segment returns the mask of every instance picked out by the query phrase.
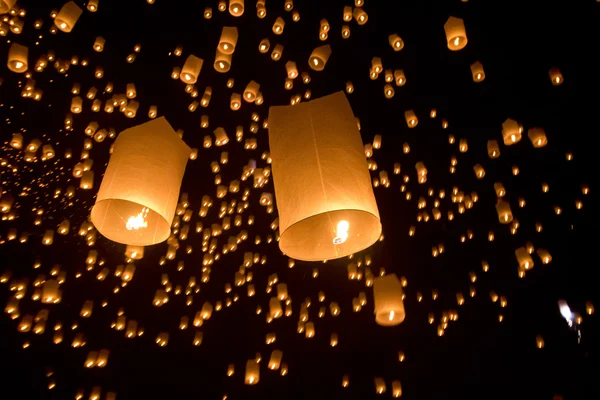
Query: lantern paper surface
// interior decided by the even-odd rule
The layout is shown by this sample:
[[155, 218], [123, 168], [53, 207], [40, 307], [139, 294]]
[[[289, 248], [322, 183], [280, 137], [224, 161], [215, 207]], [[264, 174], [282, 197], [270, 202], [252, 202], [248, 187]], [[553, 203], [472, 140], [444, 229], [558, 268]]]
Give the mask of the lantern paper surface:
[[279, 214], [279, 227], [281, 235], [279, 245], [282, 252], [295, 259], [311, 261], [340, 258], [367, 248], [377, 241], [381, 232], [381, 226], [378, 209], [372, 189], [362, 141], [352, 111], [344, 93], [339, 92], [325, 97], [293, 106], [271, 107], [269, 113], [269, 139], [272, 161], [272, 171]]
[[115, 146], [98, 193], [96, 202], [91, 213], [91, 220], [100, 233], [113, 241], [130, 245], [144, 246], [159, 243], [167, 239], [170, 233], [170, 228], [178, 201], [180, 187], [189, 154], [191, 150], [178, 136], [164, 117], [124, 130], [115, 141]]

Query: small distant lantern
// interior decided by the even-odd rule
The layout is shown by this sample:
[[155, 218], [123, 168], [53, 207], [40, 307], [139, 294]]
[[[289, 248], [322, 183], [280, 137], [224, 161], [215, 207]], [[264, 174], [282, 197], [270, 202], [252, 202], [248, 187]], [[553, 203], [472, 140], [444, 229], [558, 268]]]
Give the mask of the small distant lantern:
[[403, 298], [402, 283], [395, 274], [389, 274], [387, 275], [378, 277], [373, 280], [373, 291], [375, 307], [375, 317], [377, 324], [384, 326], [394, 326], [403, 322], [405, 318], [405, 312]]
[[264, 53], [268, 52], [268, 51], [270, 47], [270, 42], [267, 37], [264, 40], [263, 38], [259, 44], [259, 52], [264, 54]]
[[260, 84], [254, 81], [250, 81], [246, 87], [244, 91], [244, 100], [251, 103], [255, 101], [260, 89]]
[[399, 51], [403, 49], [404, 47], [404, 41], [401, 39], [399, 35], [394, 33], [394, 34], [389, 35], [388, 40], [390, 45], [394, 50], [395, 51]]
[[534, 148], [539, 148], [543, 147], [547, 145], [547, 138], [543, 129], [544, 128], [540, 128], [534, 127], [535, 128], [530, 128], [528, 131], [528, 136]]
[[502, 224], [507, 224], [513, 221], [513, 216], [511, 210], [510, 205], [507, 201], [503, 200], [499, 200], [496, 206], [497, 214], [498, 214], [499, 222]]
[[413, 110], [409, 110], [405, 111], [405, 118], [407, 125], [409, 128], [413, 128], [417, 126], [418, 124], [418, 120]]
[[184, 64], [179, 75], [182, 81], [187, 84], [194, 84], [196, 83], [203, 65], [203, 60], [200, 58], [193, 55], [189, 55]]
[[244, 11], [244, 0], [229, 0], [229, 12], [232, 16], [237, 17], [239, 17], [243, 15]]
[[483, 67], [483, 65], [478, 61], [470, 65], [473, 81], [477, 83], [482, 82], [485, 78], [485, 73]]
[[551, 80], [553, 86], [560, 86], [563, 82], [564, 81], [563, 76], [561, 72], [558, 68], [551, 68], [549, 71], [549, 76]]
[[500, 155], [500, 151], [498, 143], [496, 140], [488, 140], [487, 145], [487, 149], [488, 155], [490, 159], [495, 159], [499, 157]]
[[362, 26], [363, 25], [368, 21], [368, 14], [363, 10], [365, 9], [360, 8], [356, 7], [353, 12], [353, 16], [355, 19], [358, 25]]
[[283, 32], [285, 26], [285, 22], [282, 17], [278, 17], [274, 23], [272, 29], [273, 33], [274, 33], [277, 35], [281, 35]]

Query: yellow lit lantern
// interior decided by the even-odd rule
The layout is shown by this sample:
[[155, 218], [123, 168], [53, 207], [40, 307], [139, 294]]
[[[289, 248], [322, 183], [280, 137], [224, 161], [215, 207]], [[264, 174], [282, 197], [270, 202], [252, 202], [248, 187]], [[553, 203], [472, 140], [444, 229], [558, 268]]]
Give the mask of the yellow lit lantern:
[[162, 117], [123, 131], [117, 138], [114, 149], [99, 190], [96, 201], [91, 213], [91, 220], [99, 232], [111, 240], [126, 244], [144, 246], [159, 243], [168, 238], [179, 195], [179, 189], [189, 154], [191, 149], [182, 142], [165, 119]]
[[517, 259], [519, 266], [520, 269], [524, 270], [528, 270], [532, 268], [533, 268], [534, 264], [533, 260], [530, 254], [525, 247], [520, 247], [515, 251], [515, 255]]
[[498, 215], [499, 220], [501, 224], [507, 224], [513, 221], [513, 216], [510, 208], [510, 204], [506, 201], [502, 200], [499, 200], [496, 206], [496, 208]]
[[539, 148], [543, 147], [547, 145], [547, 138], [543, 129], [544, 128], [539, 128], [533, 127], [535, 128], [530, 128], [528, 131], [528, 136], [534, 148]]
[[355, 19], [358, 25], [365, 25], [368, 20], [368, 16], [364, 9], [356, 7], [353, 11], [353, 16]]
[[500, 151], [498, 143], [496, 140], [488, 140], [487, 145], [487, 149], [488, 155], [491, 159], [495, 159], [499, 157], [500, 155]]
[[285, 24], [285, 22], [282, 17], [278, 17], [274, 23], [272, 30], [276, 35], [281, 35], [283, 32]]
[[[280, 233], [279, 248], [286, 254], [295, 259], [312, 261], [339, 258], [364, 249], [376, 242], [381, 232], [378, 209], [374, 198], [362, 143], [351, 108], [342, 91], [329, 96], [294, 106], [271, 107], [269, 116], [270, 126], [269, 135], [275, 191], [278, 202]], [[336, 148], [335, 153], [326, 149]]]
[[393, 380], [395, 381], [392, 381], [392, 397], [397, 398], [401, 397], [402, 395], [402, 391], [401, 382], [397, 380]]
[[211, 19], [212, 17], [212, 8], [210, 7], [206, 7], [204, 11], [204, 18], [207, 19]]
[[247, 360], [246, 366], [245, 377], [245, 384], [250, 385], [254, 385], [258, 383], [260, 376], [259, 363], [255, 359]]
[[4, 14], [9, 12], [16, 2], [18, 0], [0, 0], [0, 14]]
[[71, 32], [75, 24], [83, 11], [75, 2], [71, 1], [65, 3], [55, 18], [54, 23], [58, 29], [66, 33]]
[[375, 378], [374, 383], [375, 381], [375, 389], [377, 394], [382, 394], [386, 392], [386, 388], [385, 381], [381, 378]]
[[260, 84], [254, 81], [250, 81], [246, 87], [243, 94], [244, 100], [251, 103], [255, 101], [260, 89]]
[[232, 58], [230, 54], [226, 54], [222, 53], [218, 50], [217, 49], [214, 65], [215, 70], [219, 72], [224, 73], [228, 72], [231, 66], [231, 60]]
[[9, 48], [7, 65], [10, 70], [17, 73], [22, 73], [28, 70], [28, 47], [13, 42]]
[[237, 17], [239, 17], [243, 15], [244, 11], [244, 0], [229, 0], [229, 12], [232, 16]]
[[446, 34], [447, 45], [450, 50], [455, 51], [463, 49], [467, 43], [467, 37], [464, 22], [461, 18], [450, 16], [446, 23], [444, 25], [445, 34]]
[[394, 326], [403, 322], [405, 318], [405, 312], [403, 298], [402, 283], [395, 274], [390, 274], [378, 277], [373, 280], [373, 291], [375, 307], [375, 317], [376, 323], [382, 326]]
[[394, 97], [395, 91], [391, 84], [388, 84], [384, 85], [384, 96], [388, 99], [390, 99]]
[[259, 52], [264, 54], [264, 53], [268, 52], [268, 51], [270, 47], [270, 41], [267, 39], [269, 38], [262, 39], [259, 45]]
[[218, 49], [221, 53], [231, 55], [235, 50], [238, 38], [238, 31], [236, 27], [223, 27], [221, 35], [219, 41], [218, 45]]
[[227, 134], [224, 128], [220, 127], [217, 127], [213, 132], [215, 136], [215, 145], [217, 146], [221, 146], [226, 145], [229, 141], [228, 135]]
[[406, 78], [403, 70], [401, 69], [398, 69], [394, 70], [394, 79], [397, 87], [398, 86], [404, 86], [406, 82]]
[[288, 61], [285, 65], [288, 78], [293, 80], [294, 79], [299, 76], [297, 68], [296, 63], [292, 61]]
[[239, 110], [239, 109], [241, 106], [241, 95], [238, 93], [232, 93], [230, 101], [230, 106], [231, 110]]
[[138, 260], [143, 258], [144, 254], [144, 246], [127, 245], [125, 253], [125, 256], [133, 260]]
[[80, 183], [80, 188], [87, 190], [92, 189], [93, 187], [94, 180], [94, 176], [93, 171], [90, 170], [82, 172]]
[[42, 297], [41, 302], [47, 304], [56, 304], [60, 302], [62, 296], [58, 281], [55, 279], [51, 279], [45, 281], [42, 287]]
[[551, 68], [549, 71], [549, 76], [551, 80], [553, 86], [558, 86], [562, 84], [564, 80], [562, 74], [558, 68]]
[[327, 62], [331, 54], [331, 45], [324, 45], [318, 47], [314, 49], [309, 58], [309, 65], [313, 70], [317, 71], [321, 71], [324, 69]]
[[268, 364], [268, 368], [272, 370], [276, 370], [280, 368], [282, 358], [283, 354], [280, 350], [274, 350], [271, 354], [270, 359]]
[[282, 57], [282, 53], [284, 48], [284, 46], [280, 44], [276, 44], [278, 45], [275, 45], [271, 54], [271, 58], [275, 61], [277, 61]]
[[198, 78], [203, 64], [203, 60], [193, 55], [189, 55], [185, 62], [183, 66], [180, 74], [180, 78], [184, 83], [189, 84], [195, 84]]
[[418, 120], [413, 110], [409, 110], [405, 111], [405, 118], [407, 125], [409, 128], [413, 128], [417, 126], [418, 124]]
[[398, 51], [402, 50], [404, 46], [404, 42], [403, 41], [398, 34], [394, 33], [394, 34], [389, 35], [388, 40], [390, 45], [395, 50], [393, 51]]
[[96, 52], [101, 52], [104, 50], [105, 40], [103, 37], [99, 36], [95, 39], [94, 43], [93, 48]]
[[502, 124], [502, 132], [504, 144], [508, 146], [517, 143], [521, 140], [522, 135], [522, 128], [517, 121], [509, 118]]
[[483, 65], [478, 61], [470, 65], [473, 81], [477, 83], [482, 82], [485, 78], [485, 73], [483, 67]]
[[91, 12], [96, 12], [98, 9], [98, 4], [99, 0], [89, 0], [87, 4], [87, 9]]

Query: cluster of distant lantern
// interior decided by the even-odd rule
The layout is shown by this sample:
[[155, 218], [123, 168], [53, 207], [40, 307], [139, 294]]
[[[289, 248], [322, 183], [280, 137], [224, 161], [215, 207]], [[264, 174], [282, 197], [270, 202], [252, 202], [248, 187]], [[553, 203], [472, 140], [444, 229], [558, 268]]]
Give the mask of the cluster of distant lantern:
[[[271, 107], [268, 115], [269, 148], [268, 162], [272, 171], [249, 165], [246, 170], [248, 177], [253, 176], [255, 187], [260, 187], [271, 173], [273, 178], [278, 215], [271, 228], [279, 231], [279, 247], [291, 260], [324, 261], [350, 256], [369, 247], [381, 238], [382, 226], [372, 186], [389, 186], [389, 178], [384, 170], [372, 181], [370, 175], [372, 150], [381, 148], [381, 135], [376, 135], [372, 144], [363, 145], [357, 121], [343, 92], [305, 102], [292, 98], [291, 105]], [[152, 121], [121, 131], [111, 148], [111, 156], [91, 211], [90, 221], [100, 234], [113, 241], [127, 245], [126, 256], [133, 260], [143, 257], [144, 247], [168, 241], [167, 259], [174, 259], [178, 246], [169, 239], [180, 215], [189, 220], [186, 195], [180, 196], [180, 188], [188, 159], [196, 159], [198, 151], [188, 147], [163, 117], [157, 118], [157, 106], [150, 106], [148, 116]], [[375, 320], [380, 326], [396, 326], [405, 319], [403, 283], [394, 273], [372, 278]], [[230, 69], [238, 38], [237, 27], [222, 27], [213, 65], [216, 71], [226, 74]], [[374, 81], [382, 72], [385, 78], [384, 97], [394, 97], [393, 81], [398, 87], [407, 83], [403, 70], [385, 70], [381, 58], [373, 57], [369, 74]], [[175, 67], [170, 77], [183, 81], [192, 92], [205, 62], [191, 53], [181, 67]], [[463, 19], [450, 17], [444, 26], [448, 50], [459, 51], [468, 43]], [[104, 106], [107, 113], [118, 107], [131, 119], [138, 110], [135, 84], [129, 83], [124, 95], [116, 95]], [[71, 32], [83, 10], [70, 0], [54, 16], [55, 27], [64, 32]], [[30, 67], [27, 47], [13, 41], [8, 52], [7, 67], [15, 73], [26, 73]], [[250, 81], [242, 93], [231, 93], [230, 110], [238, 110], [244, 101], [261, 105], [264, 100], [258, 82]], [[40, 147], [45, 159], [55, 157], [53, 147], [35, 138], [25, 145], [23, 135], [16, 133], [9, 144], [33, 157]], [[493, 184], [498, 198], [496, 209], [500, 223], [517, 227], [502, 182]], [[91, 159], [83, 157], [73, 170], [83, 190], [95, 186]], [[61, 274], [57, 278], [44, 281], [40, 295], [42, 303], [56, 303], [61, 301]], [[313, 50], [306, 64], [314, 71], [323, 71], [332, 53], [330, 45], [322, 45]], [[502, 125], [503, 144], [509, 146], [520, 142], [524, 130], [521, 124], [509, 118]], [[344, 7], [342, 21], [364, 25], [368, 19], [361, 0], [355, 0], [355, 7]], [[269, 316], [274, 319], [284, 314], [282, 304], [287, 298], [287, 287], [280, 283], [269, 303]], [[523, 246], [514, 251], [519, 269], [523, 273], [533, 267], [533, 246]], [[220, 0], [217, 8], [239, 18], [245, 11], [244, 0]], [[85, 368], [104, 367], [108, 361], [109, 350], [90, 351], [85, 361]], [[300, 73], [295, 61], [285, 63], [287, 89], [300, 76], [305, 83], [311, 81], [308, 73]], [[114, 326], [131, 337], [143, 334], [143, 328], [120, 315]], [[245, 383], [252, 386], [260, 380], [259, 360], [253, 359], [246, 363]], [[527, 134], [534, 148], [544, 147], [548, 142], [543, 128], [531, 127]], [[116, 135], [91, 122], [84, 132], [98, 142]], [[267, 368], [287, 374], [281, 350], [273, 350]], [[21, 319], [18, 330], [40, 329], [43, 317]], [[191, 112], [210, 103], [213, 88], [207, 87], [199, 102], [195, 101], [188, 107]], [[230, 140], [224, 128], [218, 127], [213, 131], [215, 146], [225, 146]], [[484, 66], [476, 60], [471, 66], [473, 82], [482, 82], [485, 78]], [[216, 198], [239, 191], [239, 180], [228, 186], [217, 184]], [[212, 314], [213, 306], [208, 302], [192, 323], [197, 327]], [[488, 140], [487, 153], [492, 160], [501, 156], [498, 140]], [[298, 329], [308, 337], [314, 336], [314, 324], [301, 317]], [[405, 110], [404, 117], [408, 128], [416, 128], [419, 119], [413, 110]], [[402, 51], [405, 42], [396, 33], [387, 38], [394, 51]], [[124, 283], [132, 279], [136, 266], [129, 264], [118, 273]], [[415, 165], [419, 183], [426, 183], [428, 171], [423, 161]], [[76, 115], [83, 110], [84, 98], [72, 97], [70, 112]], [[561, 85], [564, 79], [558, 68], [552, 68], [549, 73], [552, 85]], [[15, 200], [7, 194], [0, 199], [1, 212], [9, 212]], [[320, 20], [319, 39], [326, 40], [330, 30], [328, 20]], [[91, 88], [85, 96], [99, 112], [102, 103], [95, 98], [96, 88]], [[274, 35], [281, 35], [285, 28], [284, 18], [278, 17], [272, 27]], [[159, 289], [153, 303], [158, 306], [168, 301], [167, 291]], [[276, 61], [282, 59], [283, 45], [274, 44], [270, 57]], [[546, 249], [536, 249], [540, 260], [546, 265], [553, 258]], [[0, 13], [5, 13], [13, 7], [15, 0], [0, 0]], [[258, 0], [256, 6], [258, 18], [266, 17], [265, 0]], [[262, 193], [260, 204], [272, 208], [273, 201], [271, 193]], [[54, 242], [54, 230], [47, 230], [41, 240], [46, 246]], [[98, 36], [92, 47], [97, 52], [104, 51], [105, 39]], [[70, 223], [66, 219], [58, 226], [57, 233], [63, 235], [70, 231]], [[167, 346], [169, 334], [162, 331], [155, 340], [158, 345]], [[259, 53], [271, 50], [271, 42], [266, 38], [259, 42]], [[84, 318], [91, 316], [93, 304], [85, 303], [80, 314]], [[220, 162], [210, 165], [215, 174], [229, 156], [223, 151]], [[392, 392], [397, 398], [401, 393], [400, 381], [392, 381]], [[46, 56], [35, 63], [36, 69], [45, 67], [52, 58]], [[485, 176], [485, 169], [478, 164], [473, 167], [477, 179]], [[16, 21], [9, 28], [17, 35], [23, 29], [22, 22]], [[206, 198], [199, 212], [205, 215], [213, 200]], [[92, 13], [98, 9], [98, 0], [88, 0], [87, 7]], [[349, 279], [356, 279], [356, 264], [349, 264]], [[92, 249], [86, 262], [95, 265], [97, 254]], [[385, 381], [375, 381], [377, 393], [385, 391]], [[6, 310], [10, 315], [17, 307], [16, 300], [8, 303]], [[350, 25], [343, 25], [342, 38], [350, 37]], [[459, 140], [460, 153], [468, 150], [466, 139]], [[356, 297], [353, 307], [360, 308], [367, 300]], [[245, 148], [256, 148], [256, 140], [246, 139]], [[285, 11], [293, 11], [293, 0], [285, 0]], [[62, 329], [56, 329], [54, 341], [62, 341]], [[340, 312], [337, 304], [332, 303], [330, 310], [333, 316]], [[92, 226], [82, 226], [79, 233], [85, 237]], [[140, 49], [137, 45], [127, 61], [131, 63]], [[203, 146], [211, 147], [213, 138], [206, 135]], [[441, 244], [433, 249], [434, 257], [444, 251]], [[344, 90], [349, 95], [355, 90], [351, 81]], [[208, 116], [201, 116], [201, 125], [208, 128]], [[101, 79], [104, 70], [98, 66], [94, 75]], [[194, 337], [194, 345], [202, 343], [202, 333]], [[212, 8], [206, 8], [204, 18], [212, 18]], [[250, 265], [256, 262], [250, 254], [244, 262]], [[71, 93], [78, 96], [80, 89], [76, 83]], [[537, 337], [537, 347], [544, 347], [543, 338]], [[86, 139], [84, 150], [91, 148], [91, 139]], [[433, 210], [434, 219], [441, 218], [441, 212]], [[462, 294], [457, 294], [457, 303], [465, 302]], [[300, 15], [294, 9], [293, 20], [298, 22]], [[215, 259], [207, 256], [203, 263], [210, 264]], [[393, 174], [399, 174], [401, 168], [397, 163]], [[337, 335], [332, 335], [331, 344], [337, 344]], [[235, 368], [231, 364], [227, 375], [232, 375]], [[478, 201], [475, 194], [466, 203]], [[409, 153], [410, 147], [406, 143], [402, 150]], [[435, 119], [437, 111], [431, 110], [430, 117]], [[343, 386], [348, 386], [348, 378], [344, 376]], [[180, 326], [188, 326], [187, 316]], [[248, 284], [249, 295], [255, 288]], [[110, 83], [105, 92], [113, 92]], [[204, 240], [212, 236], [210, 228]], [[228, 248], [236, 248], [235, 239]], [[411, 226], [410, 237], [416, 232]]]

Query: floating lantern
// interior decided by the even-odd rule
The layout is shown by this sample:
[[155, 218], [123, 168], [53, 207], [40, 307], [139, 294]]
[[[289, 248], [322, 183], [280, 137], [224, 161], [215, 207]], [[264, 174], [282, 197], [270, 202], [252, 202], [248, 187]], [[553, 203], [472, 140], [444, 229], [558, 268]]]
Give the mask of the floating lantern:
[[520, 247], [515, 251], [515, 255], [517, 259], [519, 266], [520, 269], [524, 270], [528, 270], [532, 268], [533, 268], [534, 264], [533, 260], [529, 253], [525, 247]]
[[406, 78], [403, 70], [401, 69], [396, 69], [398, 70], [394, 70], [394, 79], [397, 87], [398, 86], [404, 86], [406, 82]]
[[389, 35], [388, 40], [390, 45], [394, 50], [395, 51], [399, 51], [403, 49], [404, 47], [404, 43], [400, 36], [394, 33], [394, 34]]
[[260, 84], [254, 81], [250, 81], [246, 87], [244, 91], [244, 100], [251, 103], [255, 101], [260, 89]]
[[105, 40], [103, 37], [99, 36], [95, 39], [94, 43], [93, 48], [96, 52], [101, 52], [104, 50]]
[[499, 157], [500, 155], [500, 151], [498, 143], [496, 140], [488, 140], [487, 145], [487, 149], [488, 155], [490, 159], [495, 159]]
[[562, 74], [558, 68], [551, 68], [549, 71], [549, 76], [551, 80], [553, 86], [559, 86], [563, 83], [564, 79]]
[[395, 274], [389, 274], [384, 276], [378, 277], [373, 280], [373, 291], [375, 307], [375, 319], [377, 323], [382, 326], [394, 326], [403, 322], [405, 318], [405, 312], [403, 298], [402, 283]]
[[99, 232], [111, 240], [121, 243], [142, 246], [160, 243], [168, 238], [179, 194], [179, 189], [190, 150], [179, 138], [165, 119], [162, 117], [123, 131], [118, 137], [91, 213], [91, 220]]
[[274, 61], [278, 61], [281, 58], [284, 47], [280, 44], [277, 44], [273, 49], [272, 54], [271, 52], [271, 57]]
[[543, 129], [541, 128], [530, 128], [528, 131], [528, 136], [534, 148], [539, 148], [543, 147], [547, 145], [547, 138]]
[[91, 12], [96, 12], [98, 9], [98, 4], [99, 0], [89, 0], [87, 4], [87, 9]]
[[518, 122], [512, 119], [508, 118], [502, 125], [502, 132], [504, 144], [508, 146], [517, 143], [521, 140], [522, 127], [518, 123]]
[[280, 368], [282, 358], [283, 354], [280, 350], [274, 350], [271, 354], [270, 359], [268, 364], [268, 368], [272, 370], [276, 370]]
[[358, 25], [365, 25], [368, 20], [368, 16], [366, 12], [361, 8], [356, 7], [353, 12], [353, 16], [355, 19]]
[[331, 54], [331, 45], [324, 45], [318, 47], [314, 49], [309, 58], [309, 65], [313, 70], [317, 71], [321, 71], [324, 69], [327, 62]]
[[[332, 95], [295, 106], [271, 107], [269, 118], [270, 123], [269, 138], [276, 197], [278, 201], [280, 230], [281, 234], [279, 245], [282, 252], [295, 259], [312, 261], [339, 258], [367, 248], [378, 239], [381, 231], [379, 215], [372, 190], [362, 142], [351, 109], [342, 91]], [[328, 151], [329, 148], [336, 148], [336, 152]]]
[[473, 81], [477, 83], [481, 82], [485, 79], [485, 75], [483, 67], [483, 65], [478, 61], [470, 65]]
[[231, 60], [232, 58], [230, 54], [226, 54], [222, 53], [218, 50], [217, 49], [214, 65], [215, 70], [219, 72], [224, 73], [228, 72], [231, 66]]
[[278, 17], [275, 21], [272, 28], [273, 33], [274, 33], [277, 35], [281, 35], [283, 32], [285, 24], [285, 22], [282, 17]]
[[405, 111], [405, 119], [407, 124], [409, 128], [413, 128], [417, 126], [418, 124], [418, 120], [413, 110], [409, 110]]
[[268, 52], [268, 51], [270, 47], [270, 41], [266, 38], [262, 40], [261, 41], [259, 45], [259, 52], [264, 54], [264, 53]]
[[71, 1], [65, 3], [57, 15], [54, 20], [54, 24], [62, 31], [67, 33], [71, 31], [79, 18], [83, 11], [75, 2]]
[[222, 31], [217, 48], [221, 53], [230, 55], [234, 53], [238, 38], [238, 31], [236, 27], [223, 27]]
[[180, 74], [180, 78], [184, 83], [189, 84], [195, 84], [198, 78], [203, 64], [203, 60], [193, 55], [189, 55], [185, 62], [183, 66]]
[[7, 65], [10, 70], [17, 73], [21, 73], [25, 72], [28, 68], [28, 47], [24, 46], [17, 43], [12, 43], [9, 49]]
[[255, 359], [251, 359], [246, 362], [245, 380], [245, 384], [249, 385], [253, 385], [257, 384], [260, 378], [259, 363]]
[[237, 17], [239, 17], [243, 15], [244, 11], [244, 0], [229, 0], [229, 12], [232, 16]]
[[467, 43], [467, 37], [464, 22], [461, 18], [450, 16], [446, 23], [444, 25], [445, 34], [446, 34], [447, 45], [450, 50], [455, 51], [463, 49]]

